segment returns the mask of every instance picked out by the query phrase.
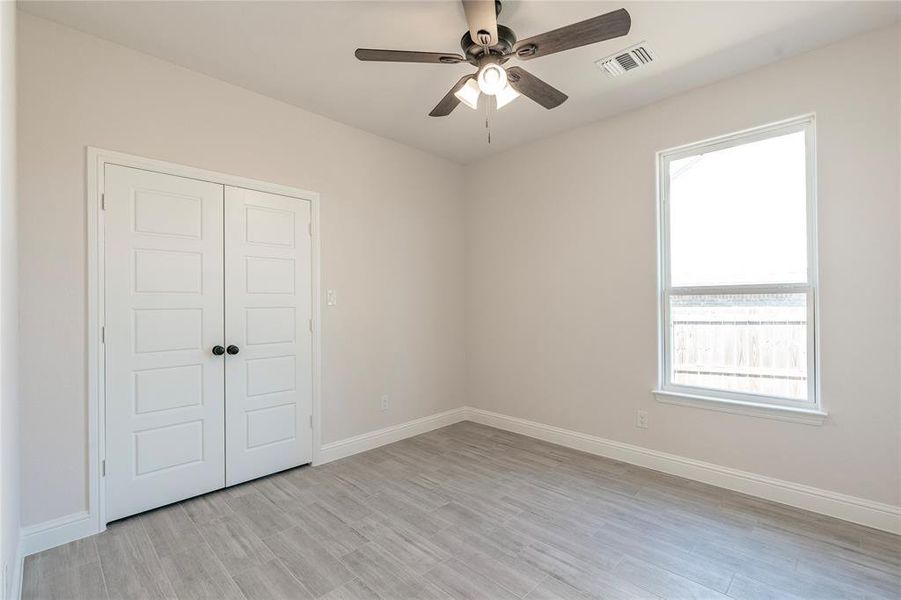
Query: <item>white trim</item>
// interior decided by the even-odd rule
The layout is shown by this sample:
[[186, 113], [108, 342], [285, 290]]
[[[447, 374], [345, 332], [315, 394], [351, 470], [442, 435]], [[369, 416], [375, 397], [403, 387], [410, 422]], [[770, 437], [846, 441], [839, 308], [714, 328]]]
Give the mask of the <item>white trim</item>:
[[816, 114], [811, 113], [789, 118], [783, 120], [741, 130], [674, 147], [658, 152], [658, 154], [664, 154], [676, 159], [682, 158], [696, 154], [698, 149], [702, 147], [708, 152], [719, 151], [740, 144], [763, 140], [773, 137], [773, 133], [778, 131], [780, 135], [786, 135], [791, 133], [803, 131], [806, 127], [808, 122], [813, 122]]
[[88, 511], [83, 511], [23, 528], [22, 532], [21, 551], [24, 557], [98, 533], [94, 528], [95, 519]]
[[20, 600], [22, 596], [24, 565], [25, 556], [22, 551], [21, 537], [20, 537], [17, 555], [15, 559], [16, 564], [15, 565], [10, 586], [11, 596], [12, 600]]
[[320, 465], [321, 431], [322, 421], [321, 412], [321, 356], [322, 324], [321, 311], [320, 228], [320, 206], [318, 193], [311, 205], [312, 267], [312, 302], [311, 306], [313, 323], [312, 348], [312, 390], [313, 398], [312, 465]]
[[737, 294], [775, 294], [798, 293], [807, 293], [811, 286], [807, 284], [788, 283], [790, 284], [738, 284], [731, 286], [688, 286], [684, 287], [672, 286], [668, 289], [669, 293], [673, 295], [714, 295]]
[[[73, 533], [58, 536], [62, 544], [106, 529], [104, 480], [100, 475], [100, 465], [105, 455], [105, 436], [103, 382], [105, 378], [102, 346], [100, 336], [104, 311], [103, 251], [104, 243], [103, 211], [101, 205], [104, 189], [104, 168], [107, 163], [274, 194], [305, 200], [311, 202], [312, 250], [312, 316], [313, 320], [312, 365], [313, 409], [312, 462], [318, 464], [319, 459], [321, 412], [321, 358], [320, 255], [320, 197], [318, 193], [296, 188], [93, 147], [88, 146], [86, 154], [87, 165], [86, 192], [88, 259], [88, 280], [87, 295], [88, 317], [87, 343], [89, 448], [88, 453], [88, 511], [64, 517], [43, 525], [50, 526], [60, 520], [62, 529]], [[79, 515], [86, 515], [89, 526], [67, 522]]]
[[[100, 206], [104, 189], [104, 166], [107, 161], [99, 150], [87, 147], [86, 186], [87, 238], [87, 330], [88, 456], [88, 512], [93, 530], [85, 535], [105, 530], [104, 511], [104, 487], [99, 467], [102, 459], [105, 455], [105, 414], [101, 408], [104, 404], [103, 387], [105, 364], [100, 335], [104, 311], [104, 275], [105, 269], [103, 247], [104, 216]], [[85, 536], [77, 536], [66, 540], [71, 541]]]
[[526, 420], [468, 407], [465, 412], [467, 420], [528, 436], [577, 450], [678, 476], [837, 518], [901, 535], [901, 506], [895, 506], [709, 463]]
[[356, 454], [456, 423], [464, 420], [469, 409], [462, 407], [444, 412], [405, 422], [327, 444], [322, 447], [320, 454], [320, 465]]
[[[819, 302], [817, 243], [817, 217], [816, 121], [814, 113], [797, 117], [657, 152], [656, 157], [657, 181], [658, 321], [658, 389], [680, 398], [701, 397], [709, 403], [724, 402], [726, 407], [737, 404], [752, 406], [764, 404], [823, 413], [822, 399], [820, 395]], [[669, 243], [670, 231], [669, 196], [669, 165], [671, 161], [690, 156], [713, 152], [740, 145], [803, 131], [805, 140], [807, 255], [807, 281], [803, 283], [673, 287], [671, 277]], [[746, 293], [807, 293], [807, 399], [800, 400], [692, 386], [674, 384], [670, 382], [671, 368], [670, 295], [741, 294]]]
[[669, 404], [692, 407], [729, 413], [794, 422], [812, 425], [822, 425], [828, 416], [826, 412], [819, 410], [750, 402], [664, 390], [653, 390], [658, 402]]
[[308, 190], [199, 168], [108, 150], [88, 146], [87, 150], [89, 159], [98, 159], [106, 163], [152, 171], [171, 175], [264, 192], [313, 201], [319, 201], [319, 194]]

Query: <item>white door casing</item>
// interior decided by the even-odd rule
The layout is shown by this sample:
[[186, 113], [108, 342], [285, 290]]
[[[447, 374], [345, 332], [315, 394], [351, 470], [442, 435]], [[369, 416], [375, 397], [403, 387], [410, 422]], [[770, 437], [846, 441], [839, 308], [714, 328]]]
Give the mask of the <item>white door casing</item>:
[[120, 166], [207, 182], [267, 192], [309, 202], [312, 212], [312, 297], [313, 335], [312, 358], [313, 384], [313, 433], [312, 464], [319, 464], [320, 424], [321, 368], [319, 280], [319, 194], [313, 191], [116, 151], [89, 146], [85, 148], [87, 253], [87, 328], [86, 332], [87, 412], [87, 471], [88, 481], [86, 514], [64, 525], [30, 535], [24, 543], [30, 554], [104, 531], [108, 522], [117, 518], [110, 508], [109, 487], [115, 487], [106, 464], [115, 452], [108, 437], [107, 392], [108, 366], [106, 359], [107, 294], [108, 280], [106, 259], [107, 233], [107, 212], [104, 208], [107, 185], [105, 173], [112, 166]]
[[224, 357], [211, 354], [212, 347], [223, 343], [223, 185], [115, 165], [105, 165], [105, 392], [107, 521], [112, 520], [223, 487], [225, 467], [224, 438]]
[[312, 354], [312, 250], [310, 201], [236, 187], [225, 187], [226, 345], [238, 347], [238, 354], [228, 354], [226, 360], [226, 486], [310, 462], [312, 458], [312, 405], [313, 391]]

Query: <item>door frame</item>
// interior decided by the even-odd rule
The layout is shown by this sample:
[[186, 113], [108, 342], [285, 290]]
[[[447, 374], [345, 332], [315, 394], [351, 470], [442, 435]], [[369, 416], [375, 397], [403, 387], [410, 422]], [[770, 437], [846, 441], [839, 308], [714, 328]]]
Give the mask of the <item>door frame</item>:
[[312, 440], [312, 465], [320, 464], [321, 431], [321, 316], [320, 281], [320, 195], [316, 192], [119, 152], [88, 146], [86, 152], [87, 266], [87, 332], [88, 460], [88, 520], [94, 530], [85, 534], [98, 533], [106, 529], [106, 511], [105, 480], [102, 471], [106, 448], [105, 431], [105, 375], [103, 329], [104, 325], [105, 273], [104, 255], [105, 237], [103, 201], [104, 189], [104, 169], [107, 164], [116, 165], [281, 195], [311, 202], [312, 276], [312, 406], [313, 417]]

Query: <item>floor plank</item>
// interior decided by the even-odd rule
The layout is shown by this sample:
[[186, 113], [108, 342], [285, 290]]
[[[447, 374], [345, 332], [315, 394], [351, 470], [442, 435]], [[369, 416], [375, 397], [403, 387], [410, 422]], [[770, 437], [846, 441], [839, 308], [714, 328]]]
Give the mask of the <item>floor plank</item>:
[[101, 566], [110, 598], [145, 599], [149, 600], [176, 598], [175, 593], [152, 544], [141, 522], [134, 518], [109, 525], [106, 531], [97, 536], [96, 540]]
[[260, 565], [256, 565], [242, 571], [233, 578], [248, 600], [306, 600], [314, 597], [301, 582], [294, 578], [288, 570], [277, 559]]
[[208, 599], [241, 600], [245, 597], [210, 548], [205, 545], [195, 546], [181, 552], [167, 555], [162, 558], [163, 567], [179, 599], [184, 600], [204, 600]]
[[293, 575], [297, 579], [316, 596], [323, 595], [351, 580], [354, 576], [342, 563], [314, 538], [306, 533], [303, 529], [295, 527], [265, 539], [264, 542]]

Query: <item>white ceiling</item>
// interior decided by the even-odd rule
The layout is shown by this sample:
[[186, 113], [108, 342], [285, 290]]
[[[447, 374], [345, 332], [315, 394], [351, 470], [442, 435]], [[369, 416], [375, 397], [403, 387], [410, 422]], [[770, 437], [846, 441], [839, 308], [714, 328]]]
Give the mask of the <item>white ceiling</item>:
[[[462, 7], [457, 0], [432, 2], [214, 2], [20, 2], [21, 9], [340, 121], [463, 163], [501, 150], [627, 110], [864, 31], [888, 25], [899, 20], [899, 2], [681, 2], [589, 1], [571, 2], [505, 1], [499, 20], [523, 38], [623, 7], [632, 14], [632, 30], [629, 36], [518, 64], [571, 96], [568, 101], [550, 112], [522, 97], [492, 116], [492, 144], [487, 145], [483, 113], [460, 106], [447, 118], [431, 118], [426, 115], [460, 76], [473, 69], [470, 65], [394, 64], [360, 63], [352, 55], [357, 46], [459, 53], [459, 41], [466, 28]], [[655, 64], [610, 80], [594, 66], [594, 61], [644, 39], [658, 55]]]

